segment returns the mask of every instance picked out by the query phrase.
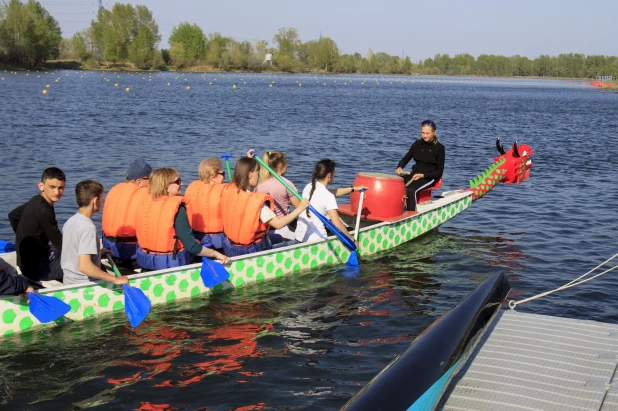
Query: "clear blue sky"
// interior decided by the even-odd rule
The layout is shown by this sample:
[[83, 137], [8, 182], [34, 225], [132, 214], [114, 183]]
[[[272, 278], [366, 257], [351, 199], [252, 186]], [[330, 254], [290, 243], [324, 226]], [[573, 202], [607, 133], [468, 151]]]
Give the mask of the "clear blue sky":
[[[556, 55], [571, 52], [589, 54], [618, 55], [618, 0], [577, 1], [571, 0], [519, 0], [515, 1], [493, 0], [460, 1], [448, 0], [423, 1], [405, 0], [315, 0], [305, 1], [281, 0], [222, 0], [216, 1], [194, 0], [132, 0], [123, 2], [146, 5], [153, 13], [159, 25], [162, 41], [160, 47], [167, 47], [167, 40], [174, 25], [184, 21], [198, 24], [207, 33], [218, 31], [223, 35], [240, 40], [266, 39], [272, 46], [272, 37], [281, 26], [296, 27], [303, 42], [318, 38], [321, 32], [336, 41], [342, 53], [359, 52], [365, 56], [369, 48], [400, 56], [403, 50], [414, 61], [433, 56], [437, 53], [447, 54], [470, 53], [476, 57], [480, 54], [520, 55], [534, 58], [542, 54]], [[65, 37], [70, 37], [76, 32], [88, 27], [96, 12], [98, 0], [40, 0], [41, 4], [59, 21]], [[115, 1], [103, 0], [104, 7], [111, 8]]]

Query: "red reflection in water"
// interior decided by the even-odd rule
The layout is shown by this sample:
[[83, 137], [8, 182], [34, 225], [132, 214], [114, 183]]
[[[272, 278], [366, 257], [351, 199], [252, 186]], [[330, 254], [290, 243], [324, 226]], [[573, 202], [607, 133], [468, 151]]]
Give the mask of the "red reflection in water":
[[259, 403], [255, 404], [241, 407], [235, 408], [234, 411], [246, 411], [259, 410], [263, 410], [265, 405], [264, 401]]
[[148, 402], [142, 402], [140, 403], [140, 407], [135, 409], [137, 411], [165, 411], [178, 410], [178, 408], [171, 408], [171, 404], [152, 404]]
[[[269, 355], [268, 351], [263, 352], [257, 351], [257, 338], [259, 334], [271, 329], [271, 324], [262, 325], [253, 323], [233, 323], [233, 318], [246, 318], [256, 317], [256, 306], [240, 306], [227, 306], [225, 315], [232, 323], [210, 330], [199, 336], [192, 336], [188, 331], [166, 325], [157, 326], [156, 322], [145, 324], [129, 336], [129, 342], [140, 351], [143, 359], [135, 360], [127, 359], [114, 362], [112, 366], [131, 366], [142, 370], [126, 378], [107, 378], [108, 382], [115, 385], [130, 385], [139, 381], [150, 380], [164, 372], [176, 373], [176, 378], [157, 383], [154, 387], [183, 387], [200, 381], [211, 374], [220, 374], [243, 369], [242, 361], [247, 358]], [[192, 355], [204, 360], [188, 365], [176, 366], [173, 361], [182, 355]], [[168, 409], [166, 408], [143, 408], [146, 407], [166, 407], [166, 403], [159, 405], [147, 403], [142, 403], [140, 410]], [[252, 377], [264, 375], [262, 373], [254, 373], [250, 371], [244, 371], [239, 374]], [[251, 382], [245, 379], [237, 382]], [[257, 404], [249, 407], [261, 406]]]
[[252, 323], [247, 324], [233, 324], [215, 329], [206, 339], [196, 343], [193, 347], [188, 348], [188, 352], [203, 354], [209, 360], [182, 367], [186, 370], [181, 372], [181, 376], [190, 378], [182, 380], [167, 380], [154, 386], [156, 387], [169, 386], [183, 387], [201, 380], [210, 374], [221, 374], [227, 372], [239, 370], [243, 368], [241, 361], [246, 358], [257, 357], [263, 355], [256, 349], [257, 343], [256, 336], [265, 329], [273, 328], [269, 323], [264, 327]]
[[388, 316], [391, 314], [390, 310], [372, 310], [360, 307], [358, 311], [360, 313], [358, 314], [366, 315], [379, 316], [377, 317], [384, 316]]

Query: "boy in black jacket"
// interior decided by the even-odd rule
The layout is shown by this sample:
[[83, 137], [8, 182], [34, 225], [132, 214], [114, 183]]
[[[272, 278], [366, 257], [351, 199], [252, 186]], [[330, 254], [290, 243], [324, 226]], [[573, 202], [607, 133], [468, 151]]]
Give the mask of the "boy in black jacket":
[[[17, 263], [21, 270], [22, 274], [31, 280], [36, 281], [62, 280], [63, 274], [60, 264], [60, 257], [62, 246], [62, 235], [58, 227], [53, 205], [60, 200], [64, 192], [66, 181], [64, 173], [56, 167], [52, 167], [45, 170], [38, 185], [40, 192], [24, 204], [18, 207], [9, 213], [9, 219], [16, 236]], [[53, 246], [49, 245], [50, 240]]]

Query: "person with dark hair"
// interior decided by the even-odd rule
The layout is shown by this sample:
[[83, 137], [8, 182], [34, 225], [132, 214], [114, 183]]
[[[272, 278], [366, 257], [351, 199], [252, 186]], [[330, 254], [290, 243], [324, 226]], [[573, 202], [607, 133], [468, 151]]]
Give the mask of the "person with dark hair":
[[[406, 204], [408, 211], [416, 211], [416, 193], [421, 190], [433, 186], [443, 174], [445, 159], [445, 147], [438, 141], [437, 134], [437, 128], [435, 122], [431, 120], [426, 120], [421, 123], [421, 138], [416, 140], [412, 145], [407, 153], [399, 162], [395, 173], [403, 177], [406, 184], [406, 193], [407, 197]], [[411, 174], [404, 173], [403, 169], [411, 159], [415, 160]]]
[[[274, 212], [279, 217], [283, 217], [290, 213], [290, 204], [297, 208], [301, 202], [288, 189], [264, 168], [261, 168], [259, 183], [255, 191], [266, 193], [272, 196], [274, 200]], [[293, 183], [284, 177], [288, 167], [287, 157], [284, 153], [276, 151], [266, 151], [262, 160], [291, 187], [296, 191], [297, 190]], [[284, 240], [294, 240], [295, 236], [294, 231], [287, 225], [279, 229], [269, 229], [268, 236], [273, 243], [278, 243]]]
[[215, 258], [224, 264], [229, 263], [230, 259], [218, 251], [205, 247], [194, 238], [188, 217], [191, 213], [191, 203], [181, 196], [182, 181], [177, 170], [170, 168], [161, 168], [151, 172], [149, 190], [150, 195], [144, 199], [136, 221], [136, 232], [138, 243], [136, 252], [137, 262], [142, 268], [149, 270], [158, 270], [192, 264], [193, 256]]
[[[117, 277], [108, 273], [100, 268], [101, 255], [100, 242], [96, 227], [91, 217], [102, 208], [102, 201], [104, 189], [100, 182], [93, 180], [84, 180], [77, 184], [75, 190], [77, 204], [79, 208], [78, 212], [67, 220], [63, 227], [63, 251], [61, 259], [61, 265], [64, 272], [64, 285], [87, 282], [91, 278], [105, 280], [118, 285], [129, 283], [126, 276]], [[102, 250], [107, 253], [110, 250]]]
[[151, 166], [143, 160], [139, 159], [130, 164], [126, 173], [126, 181], [115, 185], [108, 193], [106, 197], [102, 217], [102, 225], [103, 235], [102, 242], [104, 247], [111, 250], [113, 258], [118, 260], [118, 264], [128, 268], [133, 268], [133, 263], [136, 258], [136, 247], [137, 241], [135, 229], [136, 217], [140, 209], [144, 197], [148, 196], [149, 177], [152, 171]]
[[232, 181], [224, 191], [221, 198], [223, 222], [225, 236], [223, 245], [225, 254], [229, 256], [238, 256], [271, 249], [272, 245], [265, 234], [268, 232], [269, 226], [278, 229], [290, 223], [304, 210], [308, 207], [309, 203], [305, 198], [293, 212], [283, 217], [277, 216], [274, 211], [274, 199], [269, 195], [265, 193], [254, 192], [258, 182], [260, 168], [259, 164], [253, 157], [252, 150], [248, 150], [247, 157], [240, 158], [236, 164]]
[[[308, 197], [310, 202], [314, 209], [324, 216], [330, 219], [333, 224], [349, 237], [356, 242], [349, 233], [339, 217], [336, 197], [349, 194], [367, 188], [366, 186], [348, 187], [329, 190], [327, 186], [334, 181], [336, 163], [329, 159], [323, 159], [316, 164], [312, 177], [312, 182], [306, 185], [303, 191], [303, 197]], [[295, 232], [297, 241], [302, 242], [309, 242], [320, 241], [328, 236], [325, 225], [307, 210], [300, 214]]]
[[[59, 169], [55, 167], [45, 169], [38, 184], [40, 192], [25, 203], [10, 212], [8, 216], [13, 230], [16, 234], [16, 243], [17, 263], [23, 275], [33, 281], [46, 281], [55, 280], [62, 281], [63, 273], [60, 264], [60, 259], [62, 248], [62, 236], [57, 223], [53, 205], [61, 199], [65, 189], [66, 181], [65, 174]], [[49, 246], [50, 240], [53, 246]]]

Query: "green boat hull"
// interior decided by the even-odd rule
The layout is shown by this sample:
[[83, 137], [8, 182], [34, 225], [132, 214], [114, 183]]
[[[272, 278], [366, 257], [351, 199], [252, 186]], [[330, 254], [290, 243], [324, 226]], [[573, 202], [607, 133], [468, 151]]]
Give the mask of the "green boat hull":
[[[230, 273], [228, 281], [211, 289], [204, 286], [200, 277], [201, 263], [177, 268], [132, 275], [130, 285], [141, 288], [154, 305], [194, 298], [216, 291], [240, 287], [252, 283], [257, 283], [303, 271], [307, 271], [321, 267], [343, 265], [348, 258], [349, 252], [335, 236], [321, 242], [301, 244], [233, 258], [231, 263], [226, 267]], [[43, 324], [30, 314], [26, 300], [20, 297], [0, 297], [0, 336], [6, 337], [38, 328], [57, 326], [69, 321], [82, 321], [91, 317], [124, 310], [124, 299], [122, 288], [106, 282], [91, 283], [74, 286], [64, 286], [41, 290], [41, 294], [54, 296], [69, 304], [72, 308], [67, 315], [51, 323]], [[393, 222], [378, 223], [359, 230], [359, 256], [364, 257], [389, 250], [424, 234], [449, 220], [470, 206], [472, 202], [472, 192], [464, 191], [452, 194], [419, 208], [418, 214]]]

